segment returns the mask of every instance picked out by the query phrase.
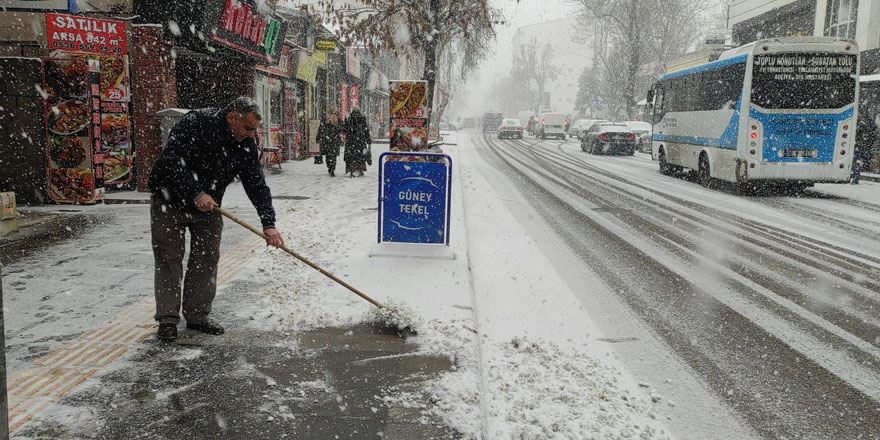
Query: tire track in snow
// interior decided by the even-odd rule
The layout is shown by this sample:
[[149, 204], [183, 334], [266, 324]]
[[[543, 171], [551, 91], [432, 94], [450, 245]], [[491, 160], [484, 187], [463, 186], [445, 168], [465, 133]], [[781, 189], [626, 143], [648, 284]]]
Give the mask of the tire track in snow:
[[[575, 234], [585, 234], [599, 243], [581, 249], [591, 264], [605, 267], [605, 281], [616, 288], [646, 320], [721, 394], [728, 391], [734, 397], [732, 405], [744, 412], [757, 428], [770, 437], [790, 436], [811, 437], [823, 432], [825, 438], [840, 438], [877, 428], [874, 416], [878, 394], [877, 369], [853, 361], [849, 352], [840, 353], [834, 346], [830, 348], [827, 339], [846, 339], [860, 351], [876, 351], [872, 347], [805, 311], [797, 305], [777, 298], [768, 301], [760, 285], [743, 285], [745, 280], [723, 267], [715, 267], [715, 277], [694, 277], [693, 269], [640, 232], [622, 227], [618, 222], [623, 212], [628, 212], [635, 223], [639, 221], [639, 212], [618, 209], [621, 195], [632, 201], [634, 197], [617, 191], [612, 201], [571, 182], [572, 169], [543, 172], [533, 152], [523, 148], [499, 148], [486, 138], [483, 143], [520, 176], [535, 183], [535, 200], [567, 210], [567, 214], [584, 224]], [[628, 268], [652, 270], [653, 279], [625, 274]], [[544, 186], [565, 188], [567, 195]], [[819, 412], [808, 420], [799, 415]], [[617, 266], [604, 262], [602, 257], [618, 262]], [[560, 225], [560, 234], [573, 234]], [[603, 246], [614, 251], [603, 253]], [[829, 406], [839, 413], [832, 415]]]

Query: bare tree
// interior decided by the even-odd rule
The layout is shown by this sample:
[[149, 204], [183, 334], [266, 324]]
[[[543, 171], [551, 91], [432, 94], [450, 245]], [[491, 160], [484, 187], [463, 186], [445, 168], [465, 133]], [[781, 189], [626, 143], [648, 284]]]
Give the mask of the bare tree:
[[528, 96], [531, 107], [535, 114], [539, 114], [543, 108], [544, 95], [550, 82], [557, 79], [559, 72], [559, 67], [553, 63], [554, 52], [553, 46], [548, 43], [539, 49], [537, 41], [534, 37], [530, 42], [520, 46], [519, 51], [514, 53], [511, 75], [522, 91]]
[[492, 108], [499, 110], [506, 115], [516, 115], [518, 111], [525, 109], [530, 109], [534, 104], [530, 96], [520, 92], [522, 88], [520, 82], [509, 75], [499, 77], [490, 87], [489, 103]]
[[668, 60], [687, 51], [697, 40], [705, 26], [709, 0], [569, 0], [577, 8], [580, 31], [578, 37], [582, 40], [592, 40], [594, 44], [594, 54], [601, 65], [603, 82], [614, 89], [603, 89], [603, 101], [612, 108], [623, 106], [627, 118], [634, 118], [636, 111], [636, 104], [647, 88], [665, 69]]
[[457, 54], [460, 58], [457, 63], [459, 76], [465, 76], [487, 52], [487, 44], [495, 38], [494, 25], [501, 23], [501, 11], [489, 5], [489, 0], [356, 0], [343, 4], [329, 0], [323, 0], [318, 3], [318, 10], [314, 11], [325, 16], [331, 23], [339, 26], [345, 39], [365, 45], [369, 50], [387, 49], [399, 54], [418, 57], [423, 61], [423, 79], [428, 80], [428, 92], [429, 116], [432, 110], [434, 88], [438, 75], [438, 60], [448, 61]]

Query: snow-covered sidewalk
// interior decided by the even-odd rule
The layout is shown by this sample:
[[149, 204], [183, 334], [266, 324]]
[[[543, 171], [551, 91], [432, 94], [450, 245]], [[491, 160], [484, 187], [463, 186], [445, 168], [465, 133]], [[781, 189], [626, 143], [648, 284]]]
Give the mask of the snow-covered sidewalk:
[[[365, 178], [328, 177], [325, 166], [306, 161], [284, 163], [282, 173], [266, 176], [275, 198], [278, 228], [289, 247], [382, 303], [406, 306], [418, 320], [419, 335], [408, 339], [419, 355], [448, 357], [453, 368], [423, 383], [422, 389], [388, 387], [379, 398], [387, 407], [420, 409], [426, 420], [440, 420], [467, 438], [671, 438], [658, 415], [657, 407], [673, 405], [647, 386], [636, 382], [606, 344], [596, 343], [601, 336], [581, 303], [560, 276], [484, 177], [485, 166], [464, 134], [445, 151], [453, 157], [453, 189], [450, 251], [377, 244], [377, 169], [371, 166]], [[256, 245], [238, 264], [237, 272], [220, 285], [214, 313], [231, 330], [211, 346], [224, 347], [224, 340], [239, 342], [253, 332], [261, 334], [295, 335], [326, 327], [345, 327], [374, 320], [375, 307], [282, 251]], [[39, 285], [63, 290], [61, 308], [74, 310], [72, 323], [46, 321], [32, 311], [11, 319], [6, 326], [19, 353], [35, 341], [35, 335], [50, 340], [48, 350], [108, 319], [134, 301], [149, 301], [151, 259], [145, 205], [83, 207], [106, 213], [104, 230], [115, 238], [128, 229], [127, 240], [118, 242], [94, 232], [83, 238], [113, 258], [127, 261], [125, 270], [138, 269], [114, 287], [113, 303], [93, 296], [102, 283], [99, 269], [88, 285], [62, 285], [68, 277]], [[62, 403], [47, 407], [29, 426], [60, 424], [99, 425], [100, 414], [87, 414]], [[93, 262], [62, 258], [83, 245], [75, 241], [46, 251], [46, 261], [60, 260], [58, 269], [80, 277]], [[223, 207], [255, 225], [256, 215], [239, 184], [229, 188]], [[238, 257], [251, 234], [232, 222], [225, 222], [224, 249], [235, 247]], [[132, 366], [132, 356], [148, 356], [154, 349], [151, 342], [109, 364], [107, 371], [120, 371]], [[11, 277], [4, 275], [4, 292], [13, 283], [33, 282], [25, 260]], [[39, 306], [38, 300], [24, 298], [7, 301], [7, 316]], [[175, 354], [172, 360], [179, 365], [213, 354], [207, 350]], [[100, 372], [78, 386], [97, 388], [112, 377]], [[243, 378], [254, 374], [253, 367], [236, 363], [225, 367]], [[271, 420], [282, 420], [293, 405], [280, 405], [284, 411], [268, 410]], [[22, 354], [11, 362], [17, 369], [34, 359]], [[328, 387], [303, 377], [300, 389]], [[278, 350], [306, 351], [306, 347], [278, 346]], [[373, 163], [388, 146], [376, 145]], [[272, 407], [269, 401], [253, 403], [259, 407]], [[354, 348], [340, 343], [338, 352]], [[339, 401], [340, 411], [345, 412], [346, 402]], [[173, 392], [158, 391], [165, 399]], [[595, 290], [605, 289], [596, 279]], [[52, 334], [68, 335], [54, 340]]]
[[[423, 353], [442, 354], [455, 358], [457, 368], [432, 382], [428, 390], [436, 404], [428, 410], [461, 432], [476, 438], [667, 438], [664, 425], [652, 419], [654, 405], [668, 404], [645, 387], [640, 387], [614, 359], [608, 348], [594, 342], [600, 337], [580, 303], [491, 188], [472, 164], [472, 146], [464, 135], [444, 150], [454, 158], [451, 245], [454, 259], [430, 258], [430, 250], [389, 250], [393, 245], [376, 245], [376, 169], [370, 168], [367, 178], [328, 178], [324, 167], [304, 162], [285, 165], [285, 173], [292, 174], [297, 194], [310, 197], [307, 203], [279, 204], [279, 230], [289, 235], [288, 243], [296, 249], [305, 234], [327, 237], [298, 250], [310, 256], [381, 302], [407, 305], [423, 322], [418, 336], [411, 339]], [[350, 324], [362, 319], [372, 306], [317, 274], [304, 269], [292, 269], [289, 255], [269, 250], [253, 261], [246, 273], [263, 273], [274, 282], [266, 288], [265, 302], [253, 306], [256, 316], [289, 316], [276, 328], [301, 330], [317, 326]], [[290, 299], [289, 286], [304, 283], [316, 284], [312, 294]]]

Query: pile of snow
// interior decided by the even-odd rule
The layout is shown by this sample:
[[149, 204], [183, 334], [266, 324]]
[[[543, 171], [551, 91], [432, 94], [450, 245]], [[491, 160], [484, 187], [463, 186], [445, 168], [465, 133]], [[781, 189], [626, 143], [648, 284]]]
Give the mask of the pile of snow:
[[651, 412], [653, 402], [634, 394], [621, 384], [621, 372], [607, 366], [586, 352], [564, 348], [552, 342], [531, 340], [527, 338], [514, 338], [506, 344], [493, 344], [486, 349], [498, 351], [486, 367], [487, 390], [495, 397], [489, 406], [490, 425], [495, 431], [489, 433], [489, 438], [525, 438], [530, 439], [575, 438], [579, 439], [610, 438], [669, 439], [661, 423], [654, 421]]

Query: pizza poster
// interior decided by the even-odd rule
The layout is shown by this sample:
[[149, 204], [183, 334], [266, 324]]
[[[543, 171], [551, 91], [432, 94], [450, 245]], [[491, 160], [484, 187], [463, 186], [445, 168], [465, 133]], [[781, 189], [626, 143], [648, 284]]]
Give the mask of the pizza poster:
[[426, 101], [427, 81], [419, 80], [415, 81], [390, 81], [390, 104], [390, 151], [426, 151], [428, 142], [427, 135], [428, 122], [427, 117], [427, 105]]

